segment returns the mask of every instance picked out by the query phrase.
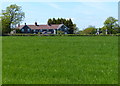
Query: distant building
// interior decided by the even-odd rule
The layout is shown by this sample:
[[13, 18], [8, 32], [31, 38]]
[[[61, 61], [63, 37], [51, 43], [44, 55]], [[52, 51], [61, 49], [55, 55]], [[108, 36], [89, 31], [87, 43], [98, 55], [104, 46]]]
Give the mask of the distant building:
[[11, 35], [16, 34], [16, 30], [14, 30], [10, 32]]
[[97, 35], [101, 34], [100, 33], [99, 28], [97, 28], [96, 36]]
[[63, 24], [58, 24], [44, 25], [38, 25], [36, 21], [35, 24], [36, 25], [27, 25], [25, 22], [25, 25], [17, 25], [19, 26], [15, 29], [20, 29], [22, 33], [31, 33], [38, 34], [36, 33], [49, 34], [57, 34], [58, 32], [62, 32], [64, 34], [68, 34], [68, 27], [67, 27]]

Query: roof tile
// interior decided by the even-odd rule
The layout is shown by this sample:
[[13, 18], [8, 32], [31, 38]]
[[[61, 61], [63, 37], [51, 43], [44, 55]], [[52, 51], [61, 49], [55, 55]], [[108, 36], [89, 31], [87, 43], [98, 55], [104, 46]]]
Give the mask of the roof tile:
[[[29, 28], [34, 29], [56, 29], [61, 25], [63, 24], [52, 24], [50, 25], [37, 25], [39, 26], [33, 25], [27, 25]], [[20, 25], [21, 26], [16, 28], [22, 29], [20, 28], [24, 27], [24, 25]]]

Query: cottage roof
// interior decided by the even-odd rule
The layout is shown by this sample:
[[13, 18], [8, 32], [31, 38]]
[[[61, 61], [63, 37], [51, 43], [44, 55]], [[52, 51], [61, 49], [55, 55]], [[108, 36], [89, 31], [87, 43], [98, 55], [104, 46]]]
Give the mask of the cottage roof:
[[[36, 25], [38, 26], [34, 25], [27, 25], [29, 28], [34, 29], [57, 29], [63, 25], [64, 24], [53, 24], [49, 25]], [[21, 26], [17, 27], [19, 29], [23, 28], [25, 25], [19, 25]]]

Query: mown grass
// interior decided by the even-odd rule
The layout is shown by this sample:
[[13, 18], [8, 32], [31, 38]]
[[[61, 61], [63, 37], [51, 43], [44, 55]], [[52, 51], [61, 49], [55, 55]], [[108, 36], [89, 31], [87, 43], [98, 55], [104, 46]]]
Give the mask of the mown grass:
[[101, 37], [103, 36], [95, 37], [44, 37], [37, 37], [39, 36], [31, 37], [20, 37], [10, 36], [8, 37], [3, 37], [3, 67], [3, 75], [2, 73], [3, 78], [1, 79], [3, 79], [2, 83], [5, 84], [117, 84], [118, 82], [118, 37], [114, 36], [107, 36]]
[[2, 85], [2, 37], [0, 35], [0, 85]]

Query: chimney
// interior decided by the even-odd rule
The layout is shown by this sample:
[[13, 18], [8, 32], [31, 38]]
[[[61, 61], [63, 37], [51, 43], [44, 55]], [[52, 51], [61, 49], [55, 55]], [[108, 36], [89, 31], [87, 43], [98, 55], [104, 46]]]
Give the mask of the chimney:
[[38, 22], [35, 22], [35, 26], [40, 26], [36, 23]]
[[25, 24], [26, 26], [26, 23]]
[[18, 24], [18, 27], [20, 27], [20, 24]]

